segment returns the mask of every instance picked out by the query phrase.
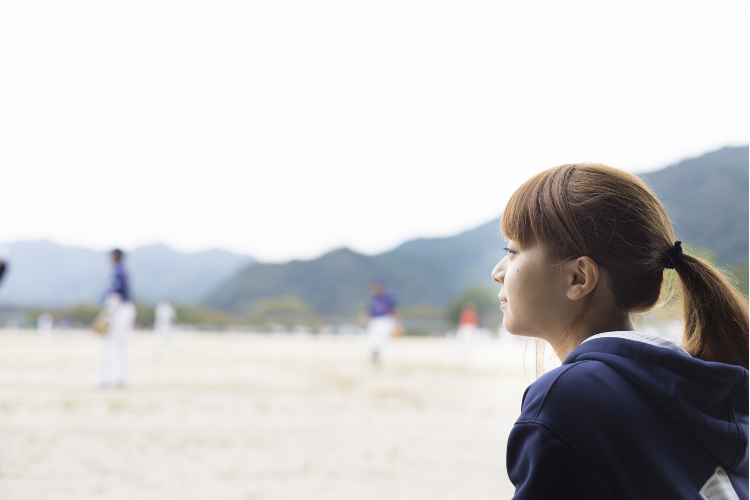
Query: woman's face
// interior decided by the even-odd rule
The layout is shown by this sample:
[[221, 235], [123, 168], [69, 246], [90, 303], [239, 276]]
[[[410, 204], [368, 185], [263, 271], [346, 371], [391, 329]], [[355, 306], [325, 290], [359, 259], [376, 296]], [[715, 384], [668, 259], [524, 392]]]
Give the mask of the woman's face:
[[504, 314], [503, 325], [508, 332], [516, 335], [542, 338], [549, 341], [559, 334], [573, 318], [575, 314], [571, 307], [571, 302], [566, 295], [567, 284], [564, 273], [552, 271], [545, 248], [538, 244], [523, 249], [512, 240], [507, 247], [508, 254], [500, 261], [492, 272], [492, 278], [503, 285], [498, 297], [501, 302], [501, 308]]

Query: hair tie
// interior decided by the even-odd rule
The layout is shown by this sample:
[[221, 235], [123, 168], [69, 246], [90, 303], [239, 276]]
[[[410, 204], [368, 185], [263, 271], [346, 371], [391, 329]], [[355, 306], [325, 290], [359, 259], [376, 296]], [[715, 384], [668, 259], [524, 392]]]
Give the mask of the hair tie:
[[683, 252], [682, 245], [682, 241], [676, 241], [672, 250], [668, 255], [669, 261], [666, 265], [666, 269], [675, 269], [678, 264], [682, 261]]

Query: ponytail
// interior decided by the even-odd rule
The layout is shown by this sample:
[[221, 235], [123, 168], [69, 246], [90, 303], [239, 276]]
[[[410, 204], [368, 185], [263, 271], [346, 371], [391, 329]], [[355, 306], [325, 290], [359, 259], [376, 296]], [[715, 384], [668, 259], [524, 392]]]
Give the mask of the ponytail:
[[685, 329], [683, 343], [686, 350], [694, 357], [704, 360], [736, 365], [748, 369], [748, 321], [748, 302], [721, 273], [708, 263], [693, 256], [683, 254], [674, 268], [681, 281], [684, 325]]

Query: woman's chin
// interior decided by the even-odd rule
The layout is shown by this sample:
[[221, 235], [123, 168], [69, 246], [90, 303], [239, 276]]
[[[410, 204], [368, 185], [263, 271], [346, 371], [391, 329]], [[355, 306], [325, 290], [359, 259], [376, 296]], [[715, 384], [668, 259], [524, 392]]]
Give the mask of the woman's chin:
[[507, 316], [503, 318], [503, 327], [507, 332], [512, 334], [513, 335], [518, 335], [518, 330], [512, 321], [508, 321]]
[[521, 327], [515, 324], [511, 321], [506, 321], [504, 317], [503, 326], [506, 331], [511, 334], [515, 336], [526, 337], [535, 337], [532, 333]]

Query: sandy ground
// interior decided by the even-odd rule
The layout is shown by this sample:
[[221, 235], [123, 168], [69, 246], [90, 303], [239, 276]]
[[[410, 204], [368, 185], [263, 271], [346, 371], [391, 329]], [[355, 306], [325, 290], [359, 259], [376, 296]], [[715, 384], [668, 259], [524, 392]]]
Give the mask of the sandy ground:
[[[505, 470], [506, 438], [519, 412], [522, 394], [530, 380], [523, 372], [524, 345], [511, 339], [470, 345], [436, 339], [395, 339], [388, 345], [383, 366], [377, 371], [369, 364], [363, 339], [220, 334], [183, 334], [177, 353], [155, 355], [150, 334], [135, 334], [131, 343], [133, 378], [128, 389], [93, 390], [89, 388], [97, 362], [99, 340], [91, 334], [62, 334], [49, 337], [9, 331], [0, 332], [0, 499], [465, 499], [509, 498], [513, 491]], [[526, 362], [530, 378], [534, 362]]]

